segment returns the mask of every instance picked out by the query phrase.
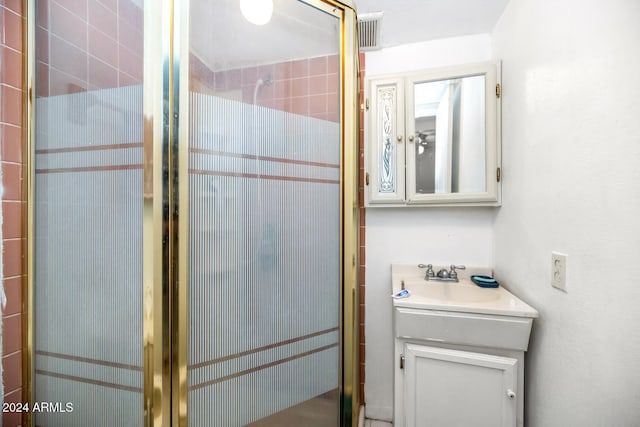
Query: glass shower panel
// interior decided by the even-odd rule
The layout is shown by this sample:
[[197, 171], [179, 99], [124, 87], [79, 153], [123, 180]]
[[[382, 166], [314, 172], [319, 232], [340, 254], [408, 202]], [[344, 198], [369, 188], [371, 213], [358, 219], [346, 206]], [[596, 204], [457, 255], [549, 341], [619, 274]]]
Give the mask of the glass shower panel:
[[61, 426], [113, 425], [134, 426], [143, 425], [142, 249], [142, 195], [143, 185], [142, 126], [143, 14], [141, 1], [38, 0], [36, 15], [36, 55], [34, 241], [34, 402], [50, 402], [48, 408], [34, 413], [34, 425]]
[[262, 426], [303, 425], [309, 427], [339, 425], [341, 244], [340, 229], [340, 206], [341, 152], [339, 98], [340, 21], [338, 17], [303, 2], [276, 0], [270, 20], [264, 25], [251, 24], [242, 14], [238, 2], [193, 0], [190, 7], [189, 114], [190, 253], [188, 375], [188, 425], [229, 427], [249, 425]]

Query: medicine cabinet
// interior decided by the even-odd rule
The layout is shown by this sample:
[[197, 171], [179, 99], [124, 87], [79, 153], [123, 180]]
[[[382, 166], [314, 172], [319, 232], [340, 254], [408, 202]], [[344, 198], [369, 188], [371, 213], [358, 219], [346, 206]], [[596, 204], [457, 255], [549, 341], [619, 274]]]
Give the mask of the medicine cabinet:
[[369, 78], [366, 83], [365, 118], [365, 202], [367, 206], [499, 206], [501, 202], [500, 73], [500, 64], [491, 62]]

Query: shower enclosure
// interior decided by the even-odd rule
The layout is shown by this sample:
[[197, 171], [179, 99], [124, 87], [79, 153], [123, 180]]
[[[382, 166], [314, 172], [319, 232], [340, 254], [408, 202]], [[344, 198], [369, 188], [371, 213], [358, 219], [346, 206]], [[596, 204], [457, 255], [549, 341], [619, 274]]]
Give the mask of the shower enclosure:
[[[348, 426], [357, 424], [356, 332], [357, 200], [357, 56], [354, 5], [338, 0], [246, 0], [32, 0], [28, 2], [28, 254], [28, 314], [25, 395], [33, 410], [26, 418], [30, 425], [63, 426], [108, 425], [129, 426]], [[255, 16], [259, 6], [267, 5], [264, 16]]]

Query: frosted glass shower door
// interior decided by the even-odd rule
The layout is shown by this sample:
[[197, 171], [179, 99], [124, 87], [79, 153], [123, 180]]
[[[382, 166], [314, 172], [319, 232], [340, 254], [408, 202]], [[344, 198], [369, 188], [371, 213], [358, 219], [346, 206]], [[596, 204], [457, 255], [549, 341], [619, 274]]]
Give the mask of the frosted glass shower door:
[[38, 0], [35, 4], [36, 55], [33, 156], [33, 386], [32, 405], [32, 425], [68, 427], [98, 425], [123, 426], [142, 426], [144, 422], [143, 403], [143, 294], [142, 290], [143, 230], [143, 19], [142, 1], [99, 2], [94, 0]]
[[214, 2], [195, 0], [190, 4], [189, 99], [189, 203], [188, 380], [188, 417], [190, 426], [336, 426], [340, 424], [340, 370], [341, 155], [339, 85], [340, 19], [330, 8], [296, 1], [275, 1], [270, 21], [263, 25], [252, 24], [243, 16], [237, 1]]

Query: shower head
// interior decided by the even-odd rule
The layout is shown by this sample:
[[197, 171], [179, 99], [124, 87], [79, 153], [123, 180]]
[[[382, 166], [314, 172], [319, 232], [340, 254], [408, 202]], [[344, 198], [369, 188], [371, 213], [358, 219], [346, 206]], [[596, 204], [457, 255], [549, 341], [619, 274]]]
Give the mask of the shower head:
[[271, 86], [273, 83], [273, 78], [271, 74], [268, 74], [263, 77], [259, 78], [256, 83], [257, 86], [265, 85], [266, 86]]
[[273, 79], [272, 75], [268, 74], [263, 77], [259, 78], [256, 82], [256, 85], [254, 90], [253, 99], [253, 105], [257, 104], [257, 100], [258, 92], [261, 86], [271, 86], [273, 83]]

